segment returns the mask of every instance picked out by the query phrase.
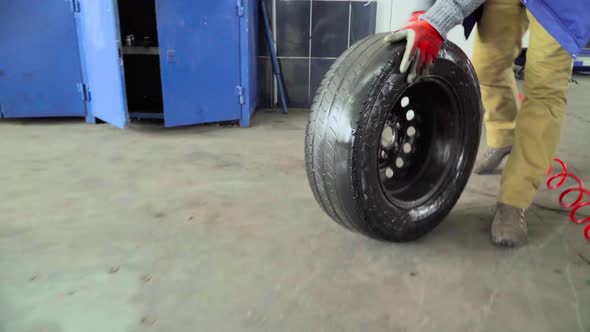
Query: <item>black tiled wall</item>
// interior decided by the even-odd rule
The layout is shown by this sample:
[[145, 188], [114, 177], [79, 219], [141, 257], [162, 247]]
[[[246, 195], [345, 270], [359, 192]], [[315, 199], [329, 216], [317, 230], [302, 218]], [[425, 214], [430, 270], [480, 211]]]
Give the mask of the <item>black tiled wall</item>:
[[278, 0], [276, 3], [276, 32], [275, 36], [277, 43], [277, 54], [281, 57], [309, 57], [309, 34], [311, 1], [290, 1]]
[[[350, 0], [346, 1], [330, 0], [262, 0], [266, 5], [271, 16], [271, 24], [277, 28], [274, 32], [278, 55], [282, 70], [290, 107], [309, 107], [317, 89], [325, 74], [338, 56], [358, 40], [375, 33], [376, 13], [377, 6], [375, 1], [361, 0]], [[273, 74], [262, 23], [260, 29], [258, 87], [258, 99], [259, 107], [274, 107], [276, 98]]]
[[375, 33], [376, 21], [377, 8], [377, 4], [373, 1], [367, 9], [364, 2], [351, 2], [351, 25], [352, 27], [350, 35], [350, 45], [352, 45], [358, 41], [366, 37]]
[[322, 1], [320, 2], [314, 2], [313, 7], [312, 16], [313, 20], [311, 32], [311, 46], [312, 44], [311, 56], [315, 58], [337, 57], [348, 48], [349, 30], [348, 32], [350, 12], [350, 2], [340, 1]]

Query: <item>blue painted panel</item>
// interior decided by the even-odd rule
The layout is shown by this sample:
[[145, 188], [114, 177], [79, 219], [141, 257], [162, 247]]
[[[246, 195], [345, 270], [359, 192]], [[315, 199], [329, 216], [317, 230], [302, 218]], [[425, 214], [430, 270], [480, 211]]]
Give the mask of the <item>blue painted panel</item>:
[[257, 59], [256, 55], [258, 31], [258, 0], [244, 0], [244, 15], [240, 18], [241, 56], [241, 72], [242, 84], [244, 88], [245, 102], [242, 108], [242, 113], [240, 121], [240, 126], [245, 127], [249, 127], [251, 117], [255, 110], [257, 105]]
[[161, 68], [165, 123], [167, 127], [241, 119], [241, 110], [236, 88], [240, 83], [240, 48], [239, 19], [235, 0], [196, 1], [192, 0], [157, 0], [158, 31], [161, 57]]
[[123, 72], [123, 64], [119, 51], [120, 39], [117, 8], [115, 0], [80, 0], [80, 11], [78, 19], [79, 35], [81, 46], [82, 61], [90, 95], [90, 100], [88, 104], [89, 110], [93, 116], [118, 127], [123, 128], [128, 122], [127, 106], [125, 94]]
[[32, 2], [17, 0], [0, 0], [0, 117], [12, 118], [25, 117], [84, 116], [86, 112], [83, 100], [78, 88], [82, 80], [81, 69], [74, 14], [69, 0], [49, 0]]

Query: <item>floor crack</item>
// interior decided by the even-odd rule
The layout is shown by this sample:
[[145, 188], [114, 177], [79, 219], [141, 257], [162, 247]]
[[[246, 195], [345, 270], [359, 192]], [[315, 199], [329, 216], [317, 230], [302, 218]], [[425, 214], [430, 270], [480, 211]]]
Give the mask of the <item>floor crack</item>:
[[579, 258], [583, 260], [585, 262], [590, 265], [590, 259], [584, 256], [582, 253], [578, 252], [577, 254]]

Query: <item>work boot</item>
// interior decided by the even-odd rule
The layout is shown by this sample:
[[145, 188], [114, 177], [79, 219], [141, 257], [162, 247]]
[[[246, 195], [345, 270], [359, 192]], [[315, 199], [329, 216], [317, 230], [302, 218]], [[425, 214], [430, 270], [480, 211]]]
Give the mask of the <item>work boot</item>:
[[497, 245], [513, 248], [519, 247], [523, 245], [527, 242], [527, 225], [525, 219], [525, 213], [526, 209], [514, 207], [504, 204], [498, 203], [495, 217], [491, 229], [492, 242]]
[[480, 158], [476, 162], [474, 169], [474, 172], [481, 175], [493, 173], [500, 165], [505, 157], [511, 152], [512, 146], [507, 146], [509, 147], [497, 148], [486, 147]]

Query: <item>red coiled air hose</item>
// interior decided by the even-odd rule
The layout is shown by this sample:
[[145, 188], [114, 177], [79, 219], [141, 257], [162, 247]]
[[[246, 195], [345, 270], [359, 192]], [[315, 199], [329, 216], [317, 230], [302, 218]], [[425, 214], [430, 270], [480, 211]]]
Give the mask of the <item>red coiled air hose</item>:
[[[585, 195], [590, 199], [590, 190], [586, 189], [582, 180], [576, 175], [568, 172], [567, 165], [560, 159], [556, 158], [552, 160], [561, 166], [562, 171], [556, 174], [552, 175], [553, 171], [553, 164], [546, 175], [551, 175], [547, 181], [547, 187], [552, 190], [561, 188], [569, 177], [577, 183], [577, 187], [572, 187], [568, 188], [562, 192], [559, 198], [559, 202], [561, 206], [567, 209], [571, 209], [570, 216], [571, 221], [576, 224], [584, 224], [588, 223], [584, 230], [584, 235], [587, 240], [590, 240], [590, 215], [583, 219], [576, 218], [576, 215], [579, 210], [590, 205], [590, 200], [583, 202]], [[565, 203], [564, 198], [573, 193], [577, 193], [577, 199], [572, 203]], [[553, 183], [558, 180], [557, 184]]]

